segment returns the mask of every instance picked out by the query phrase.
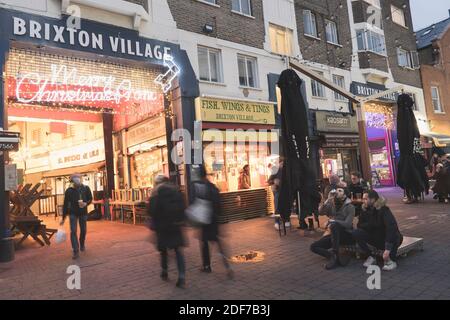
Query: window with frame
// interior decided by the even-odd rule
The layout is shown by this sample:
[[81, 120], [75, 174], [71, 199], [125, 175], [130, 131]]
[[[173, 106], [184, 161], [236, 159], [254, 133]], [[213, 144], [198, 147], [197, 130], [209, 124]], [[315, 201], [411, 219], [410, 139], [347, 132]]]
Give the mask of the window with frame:
[[[339, 87], [345, 89], [345, 79], [343, 76], [337, 75], [333, 75], [333, 83]], [[347, 101], [347, 99], [343, 96], [340, 94], [336, 92], [334, 92], [334, 96], [336, 101]]]
[[271, 46], [272, 52], [282, 55], [291, 56], [292, 54], [292, 43], [293, 33], [290, 29], [279, 26], [273, 24], [269, 24], [269, 35]]
[[76, 128], [74, 125], [67, 125], [66, 128], [66, 130], [63, 137], [65, 139], [71, 138], [75, 136]]
[[33, 129], [31, 135], [31, 145], [34, 146], [40, 146], [42, 143], [41, 137], [42, 133], [40, 128], [38, 129]]
[[406, 27], [406, 22], [405, 15], [403, 9], [401, 9], [393, 5], [391, 5], [391, 12], [392, 20], [393, 22], [402, 26]]
[[[312, 96], [314, 97], [325, 98], [326, 96], [325, 92], [325, 88], [321, 83], [317, 81], [312, 79], [311, 82]], [[324, 75], [320, 73], [319, 73], [320, 76]]]
[[222, 69], [221, 54], [220, 50], [204, 47], [198, 47], [198, 51], [199, 71], [200, 80], [205, 81], [219, 83], [223, 82]]
[[356, 31], [356, 33], [358, 48], [359, 51], [370, 51], [382, 55], [386, 55], [385, 37], [381, 34], [370, 30], [360, 29]]
[[435, 113], [443, 113], [442, 105], [441, 105], [439, 88], [437, 87], [431, 87], [432, 100], [433, 108]]
[[336, 23], [332, 21], [328, 20], [326, 20], [326, 38], [329, 43], [335, 44], [339, 44], [338, 34], [337, 27]]
[[239, 82], [240, 86], [246, 87], [257, 88], [259, 84], [258, 85], [257, 58], [242, 55], [238, 55], [238, 62]]
[[419, 58], [418, 53], [417, 51], [408, 51], [401, 48], [397, 48], [397, 52], [398, 64], [401, 68], [402, 67], [413, 69], [418, 69], [420, 66]]
[[304, 34], [307, 35], [312, 36], [317, 38], [318, 36], [317, 30], [317, 26], [315, 14], [310, 11], [311, 10], [303, 10], [304, 30]]
[[251, 0], [232, 0], [232, 11], [238, 12], [243, 14], [251, 16], [252, 15], [251, 4]]

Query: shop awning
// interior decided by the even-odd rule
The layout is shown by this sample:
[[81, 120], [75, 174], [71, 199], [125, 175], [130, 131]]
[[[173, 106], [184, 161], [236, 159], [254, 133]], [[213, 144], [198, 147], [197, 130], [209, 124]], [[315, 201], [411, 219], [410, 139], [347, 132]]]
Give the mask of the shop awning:
[[100, 169], [104, 167], [105, 167], [105, 163], [106, 162], [103, 161], [95, 163], [81, 166], [80, 166], [54, 170], [43, 173], [43, 177], [46, 178], [65, 176], [69, 176], [74, 173], [80, 173], [80, 174], [96, 172]]
[[433, 140], [435, 146], [438, 147], [445, 147], [450, 146], [450, 136], [445, 135], [437, 133], [425, 133], [427, 134], [422, 134], [422, 136], [430, 138]]

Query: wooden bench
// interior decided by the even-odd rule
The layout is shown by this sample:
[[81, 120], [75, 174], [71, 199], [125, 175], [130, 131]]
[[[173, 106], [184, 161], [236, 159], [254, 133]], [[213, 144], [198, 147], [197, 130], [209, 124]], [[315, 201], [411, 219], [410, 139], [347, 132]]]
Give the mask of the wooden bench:
[[46, 225], [42, 224], [42, 220], [36, 219], [30, 219], [27, 217], [29, 219], [12, 219], [11, 223], [12, 225], [11, 231], [17, 230], [23, 235], [17, 244], [18, 247], [30, 236], [37, 242], [42, 246], [50, 245], [50, 240], [57, 231], [57, 229], [51, 229], [46, 227]]
[[[424, 240], [423, 238], [407, 237], [405, 236], [402, 243], [397, 252], [397, 256], [406, 257], [409, 252], [413, 250], [418, 250], [423, 251]], [[354, 253], [358, 257], [362, 251], [356, 243], [355, 245], [347, 245], [341, 246], [341, 250], [348, 253]], [[382, 257], [384, 251], [377, 249], [374, 247], [369, 245], [369, 247], [372, 251], [372, 254], [378, 257]]]

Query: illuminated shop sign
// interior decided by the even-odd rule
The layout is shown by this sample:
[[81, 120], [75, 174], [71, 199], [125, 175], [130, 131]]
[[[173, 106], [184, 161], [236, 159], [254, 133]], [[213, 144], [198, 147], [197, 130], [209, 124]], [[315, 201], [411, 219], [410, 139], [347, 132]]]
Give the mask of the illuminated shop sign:
[[102, 107], [111, 107], [126, 102], [136, 102], [155, 101], [159, 99], [159, 94], [155, 91], [134, 89], [130, 79], [120, 80], [111, 75], [106, 76], [98, 75], [86, 75], [80, 74], [76, 68], [72, 68], [65, 65], [56, 65], [52, 64], [50, 67], [50, 76], [47, 77], [35, 72], [31, 72], [23, 75], [20, 79], [11, 79], [10, 87], [14, 88], [15, 98], [22, 103], [47, 102], [70, 104], [88, 105], [93, 102], [100, 102]]
[[82, 145], [74, 146], [69, 148], [53, 151], [51, 151], [49, 156], [50, 162], [50, 168], [51, 170], [85, 165], [98, 162], [105, 160], [105, 154], [104, 143], [103, 139], [99, 139]]

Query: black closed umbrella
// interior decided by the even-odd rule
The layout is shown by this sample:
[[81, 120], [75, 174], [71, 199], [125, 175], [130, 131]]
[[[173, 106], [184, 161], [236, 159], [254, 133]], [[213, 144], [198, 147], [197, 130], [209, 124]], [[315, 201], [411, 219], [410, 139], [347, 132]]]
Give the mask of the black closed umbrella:
[[280, 214], [284, 221], [288, 221], [290, 216], [292, 204], [297, 197], [299, 192], [302, 211], [311, 213], [313, 209], [313, 198], [316, 187], [316, 179], [311, 160], [310, 143], [308, 121], [308, 112], [301, 90], [302, 81], [294, 70], [288, 69], [281, 73], [278, 85], [281, 91], [281, 133], [283, 166], [278, 207]]
[[414, 103], [411, 97], [407, 94], [403, 94], [398, 97], [397, 137], [400, 151], [400, 159], [398, 165], [398, 185], [405, 190], [408, 196], [418, 198], [425, 191], [428, 195], [429, 183], [425, 168], [426, 164], [426, 160], [424, 159], [420, 141], [420, 134], [412, 107]]

